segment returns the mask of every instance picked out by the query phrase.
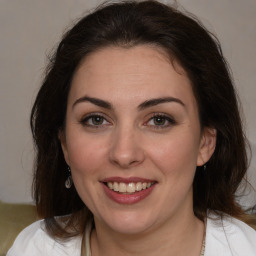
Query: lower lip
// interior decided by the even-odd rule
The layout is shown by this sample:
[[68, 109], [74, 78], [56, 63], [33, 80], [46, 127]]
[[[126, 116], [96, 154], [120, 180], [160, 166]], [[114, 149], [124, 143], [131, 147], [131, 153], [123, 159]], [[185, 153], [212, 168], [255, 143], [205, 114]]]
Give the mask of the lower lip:
[[146, 189], [130, 194], [124, 194], [116, 192], [107, 187], [106, 185], [102, 183], [104, 190], [108, 197], [117, 203], [122, 204], [134, 204], [139, 202], [146, 198], [148, 196], [149, 196], [155, 187], [156, 183], [154, 184], [150, 187]]

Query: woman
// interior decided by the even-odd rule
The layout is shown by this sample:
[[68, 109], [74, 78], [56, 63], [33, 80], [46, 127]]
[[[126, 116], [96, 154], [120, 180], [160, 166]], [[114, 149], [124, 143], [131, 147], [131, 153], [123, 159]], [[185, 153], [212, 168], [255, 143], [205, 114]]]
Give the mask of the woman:
[[235, 200], [235, 193], [246, 173], [247, 165], [245, 143], [235, 91], [218, 41], [194, 18], [189, 17], [172, 8], [154, 1], [130, 1], [106, 5], [80, 20], [72, 29], [65, 34], [49, 64], [45, 79], [36, 99], [31, 116], [31, 125], [37, 151], [34, 181], [34, 196], [39, 214], [44, 220], [32, 224], [19, 235], [8, 255], [170, 255], [210, 256], [215, 255], [256, 255], [256, 233], [248, 224], [255, 225], [255, 218], [246, 214]]

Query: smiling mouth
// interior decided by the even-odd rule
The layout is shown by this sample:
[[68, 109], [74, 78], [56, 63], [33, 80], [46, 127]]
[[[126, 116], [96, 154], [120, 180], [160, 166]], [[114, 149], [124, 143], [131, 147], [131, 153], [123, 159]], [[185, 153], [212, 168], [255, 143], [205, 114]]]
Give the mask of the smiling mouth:
[[127, 183], [121, 182], [104, 182], [105, 185], [110, 189], [118, 193], [127, 194], [131, 194], [144, 190], [146, 190], [156, 183], [157, 182], [131, 182]]

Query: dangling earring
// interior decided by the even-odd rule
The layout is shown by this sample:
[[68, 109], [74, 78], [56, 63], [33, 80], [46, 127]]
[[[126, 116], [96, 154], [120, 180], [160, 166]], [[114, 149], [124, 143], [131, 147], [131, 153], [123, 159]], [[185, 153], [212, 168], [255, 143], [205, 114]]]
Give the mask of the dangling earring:
[[204, 164], [203, 169], [205, 171], [207, 167], [206, 164]]
[[70, 189], [73, 183], [71, 174], [70, 167], [68, 167], [69, 176], [68, 177], [65, 182], [65, 187], [68, 189]]

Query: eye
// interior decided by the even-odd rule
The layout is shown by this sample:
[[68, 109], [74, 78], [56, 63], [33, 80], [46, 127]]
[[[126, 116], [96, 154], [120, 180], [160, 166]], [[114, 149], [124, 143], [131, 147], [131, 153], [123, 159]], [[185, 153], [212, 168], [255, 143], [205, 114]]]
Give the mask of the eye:
[[167, 121], [168, 122], [166, 118], [162, 116], [156, 116], [152, 118], [152, 120], [155, 126], [156, 125], [166, 125]]
[[95, 128], [101, 127], [107, 125], [111, 124], [109, 123], [111, 122], [108, 122], [104, 116], [99, 114], [92, 114], [85, 116], [81, 121], [81, 123], [85, 126], [94, 127], [92, 128], [96, 127]]
[[156, 128], [166, 128], [168, 127], [176, 124], [176, 121], [171, 117], [164, 114], [154, 114], [145, 125], [150, 126]]

